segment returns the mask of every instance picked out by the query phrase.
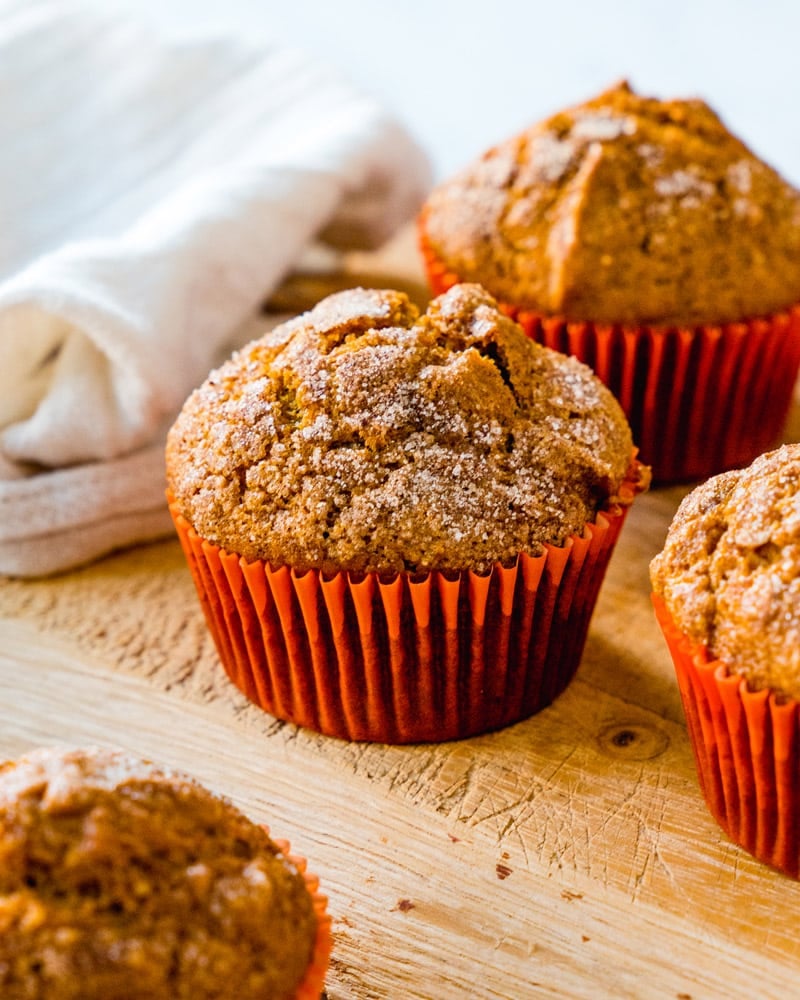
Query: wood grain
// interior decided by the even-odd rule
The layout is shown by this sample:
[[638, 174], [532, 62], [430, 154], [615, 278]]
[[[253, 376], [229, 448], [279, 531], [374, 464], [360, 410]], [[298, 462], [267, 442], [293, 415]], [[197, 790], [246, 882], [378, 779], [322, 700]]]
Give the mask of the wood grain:
[[[13, 756], [35, 745], [69, 742], [123, 745], [189, 771], [289, 839], [322, 879], [334, 920], [335, 950], [327, 987], [330, 1000], [634, 997], [652, 998], [783, 997], [793, 994], [800, 965], [800, 885], [764, 867], [728, 841], [703, 804], [695, 775], [673, 670], [649, 603], [648, 567], [685, 488], [655, 490], [635, 503], [611, 563], [576, 679], [555, 704], [537, 716], [498, 733], [448, 744], [395, 747], [341, 742], [281, 723], [250, 705], [228, 682], [218, 662], [176, 540], [135, 548], [48, 581], [0, 580], [0, 755]], [[799, 422], [795, 411], [787, 434], [796, 440]]]
[[781, 996], [799, 961], [800, 886], [763, 867], [727, 841], [704, 807], [696, 782], [672, 669], [650, 610], [645, 574], [682, 490], [664, 490], [641, 498], [631, 513], [604, 586], [579, 675], [561, 698], [538, 716], [498, 733], [439, 746], [392, 747], [336, 741], [278, 722], [250, 705], [225, 679], [209, 641], [177, 543], [171, 541], [127, 551], [80, 571], [40, 582], [3, 581], [0, 592], [0, 752], [9, 757], [37, 744], [56, 742], [122, 744], [188, 770], [262, 819], [309, 857], [330, 895], [336, 941], [329, 998], [681, 996]]
[[[323, 879], [334, 917], [335, 957], [327, 993], [333, 998], [684, 996], [778, 996], [789, 981], [798, 954], [790, 905], [798, 903], [796, 887], [725, 846], [698, 804], [681, 729], [617, 700], [598, 711], [596, 691], [579, 681], [553, 710], [498, 735], [437, 748], [403, 748], [389, 769], [383, 749], [293, 738], [290, 726], [278, 740], [234, 721], [221, 701], [213, 708], [177, 701], [141, 678], [118, 674], [60, 640], [43, 638], [32, 627], [5, 621], [0, 628], [0, 719], [3, 754], [14, 755], [35, 744], [67, 741], [125, 746], [189, 771], [289, 839]], [[656, 742], [642, 740], [632, 760], [621, 746], [609, 752], [604, 736], [614, 709], [634, 728], [663, 734]], [[583, 730], [568, 740], [569, 726], [580, 716]]]

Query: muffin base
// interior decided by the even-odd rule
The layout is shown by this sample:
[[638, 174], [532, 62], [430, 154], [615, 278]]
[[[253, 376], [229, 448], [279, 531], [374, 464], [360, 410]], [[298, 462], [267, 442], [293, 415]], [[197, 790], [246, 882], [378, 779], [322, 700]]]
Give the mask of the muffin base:
[[[532, 340], [587, 363], [618, 399], [628, 419], [643, 461], [652, 465], [654, 482], [661, 484], [705, 478], [728, 469], [744, 466], [777, 444], [788, 414], [800, 362], [800, 304], [774, 315], [740, 322], [682, 328], [569, 321], [561, 316], [545, 316], [509, 303], [498, 302], [502, 311], [519, 323]], [[419, 223], [420, 244], [431, 289], [437, 296], [462, 280], [439, 260], [426, 238], [423, 217]]]
[[701, 789], [709, 810], [725, 833], [735, 842], [759, 860], [798, 880], [800, 876], [800, 785], [798, 769], [800, 762], [800, 702], [780, 698], [770, 691], [751, 691], [741, 676], [730, 674], [721, 662], [711, 659], [705, 646], [691, 640], [676, 627], [661, 597], [653, 595], [654, 608], [674, 663]]
[[[628, 509], [614, 504], [562, 547], [548, 545], [538, 558], [521, 553], [510, 567], [496, 563], [488, 574], [431, 572], [420, 576], [307, 572], [248, 561], [202, 539], [173, 505], [169, 505], [199, 597], [223, 666], [233, 683], [258, 705], [277, 717], [343, 739], [397, 743], [446, 741], [497, 729], [536, 713], [563, 691], [577, 670], [600, 586]], [[623, 489], [635, 494], [640, 466], [635, 462]]]

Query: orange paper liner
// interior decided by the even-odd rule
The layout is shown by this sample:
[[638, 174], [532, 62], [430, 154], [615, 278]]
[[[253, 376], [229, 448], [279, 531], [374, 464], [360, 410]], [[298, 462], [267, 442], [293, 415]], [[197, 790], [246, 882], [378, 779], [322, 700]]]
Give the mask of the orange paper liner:
[[[500, 301], [501, 310], [517, 321], [534, 341], [587, 363], [618, 399], [626, 415], [643, 461], [652, 465], [654, 482], [665, 483], [704, 478], [728, 469], [745, 466], [777, 444], [791, 404], [794, 384], [800, 365], [800, 304], [768, 317], [733, 323], [680, 328], [569, 321], [559, 316], [548, 317]], [[423, 213], [419, 221], [420, 245], [432, 291], [438, 295], [462, 280], [439, 260], [426, 238]]]
[[[355, 740], [401, 743], [450, 740], [496, 729], [527, 717], [549, 704], [567, 685], [578, 667], [597, 595], [628, 508], [613, 506], [562, 547], [548, 545], [538, 558], [521, 554], [511, 567], [495, 564], [488, 574], [431, 572], [421, 576], [400, 573], [387, 580], [374, 573], [358, 576], [343, 572], [330, 576], [245, 560], [201, 539], [172, 503], [170, 508], [220, 659], [231, 680], [254, 702], [277, 717], [329, 735]], [[623, 485], [633, 498], [640, 465], [634, 462], [633, 479]]]
[[[296, 988], [293, 1000], [319, 1000], [327, 973], [332, 946], [331, 918], [327, 910], [327, 897], [319, 893], [319, 878], [307, 871], [307, 862], [305, 858], [291, 853], [290, 843], [284, 839], [271, 838], [273, 842], [290, 863], [295, 867], [302, 876], [312, 900], [316, 921], [316, 932], [310, 962], [303, 979]], [[268, 836], [270, 832], [266, 825], [262, 825]]]
[[800, 876], [800, 747], [799, 738], [800, 702], [779, 698], [769, 691], [751, 691], [741, 676], [730, 674], [720, 661], [711, 659], [705, 646], [689, 639], [676, 627], [660, 596], [653, 595], [654, 609], [674, 662], [701, 788], [710, 812], [728, 836], [758, 859], [796, 879]]

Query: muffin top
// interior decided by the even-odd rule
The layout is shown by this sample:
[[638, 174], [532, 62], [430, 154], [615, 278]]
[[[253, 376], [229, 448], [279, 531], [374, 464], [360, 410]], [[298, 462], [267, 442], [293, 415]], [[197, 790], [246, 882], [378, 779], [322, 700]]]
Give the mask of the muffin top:
[[173, 1000], [229, 997], [232, 982], [237, 1000], [291, 998], [309, 963], [317, 929], [312, 900], [302, 876], [263, 831], [231, 805], [180, 774], [166, 772], [137, 757], [115, 750], [45, 750], [0, 765], [0, 996], [42, 1000]]
[[800, 700], [800, 445], [793, 443], [758, 458], [750, 467], [716, 476], [689, 493], [680, 506], [670, 528], [663, 551], [650, 563], [653, 588], [662, 597], [676, 625], [694, 640], [705, 644], [712, 656], [721, 660], [729, 670], [746, 677], [752, 690], [768, 688]]
[[623, 82], [586, 103], [561, 112], [488, 151], [480, 160], [434, 190], [422, 212], [425, 236], [438, 258], [464, 281], [481, 281], [498, 299], [538, 312], [594, 321], [686, 325], [738, 320], [774, 313], [800, 301], [800, 194], [728, 131], [714, 112], [700, 100], [662, 101], [637, 95]]
[[167, 439], [168, 482], [181, 512], [202, 537], [248, 558], [305, 569], [393, 572], [439, 569], [487, 571], [493, 562], [511, 560], [521, 551], [538, 554], [544, 542], [560, 544], [605, 505], [615, 501], [632, 460], [631, 432], [617, 402], [586, 365], [533, 343], [480, 286], [461, 284], [432, 302], [423, 316], [399, 291], [354, 289], [330, 296], [310, 311], [245, 347], [190, 396]]

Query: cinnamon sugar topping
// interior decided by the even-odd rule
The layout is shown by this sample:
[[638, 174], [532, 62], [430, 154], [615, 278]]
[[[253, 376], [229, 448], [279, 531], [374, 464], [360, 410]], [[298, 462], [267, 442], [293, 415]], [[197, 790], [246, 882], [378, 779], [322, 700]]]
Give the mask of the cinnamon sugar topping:
[[616, 497], [631, 461], [630, 431], [617, 402], [586, 366], [532, 343], [479, 286], [461, 285], [433, 301], [422, 316], [401, 292], [358, 289], [337, 294], [237, 354], [189, 398], [167, 441], [169, 483], [184, 516], [202, 537], [246, 557], [306, 569], [369, 571], [487, 568], [496, 560], [512, 560], [519, 551], [538, 553], [545, 542], [561, 544]]
[[691, 325], [754, 318], [789, 307], [800, 299], [800, 194], [726, 129], [714, 112], [700, 100], [663, 101], [638, 95], [624, 82], [579, 106], [558, 113], [492, 149], [433, 191], [421, 213], [425, 242], [445, 269], [466, 281], [479, 281], [502, 302], [544, 314], [597, 322]]
[[698, 487], [684, 499], [670, 527], [664, 548], [651, 564], [652, 587], [663, 597], [674, 622], [694, 640], [703, 644], [732, 671], [743, 675], [753, 690], [768, 688], [800, 700], [800, 445], [794, 443], [759, 457], [750, 467], [716, 476]]

